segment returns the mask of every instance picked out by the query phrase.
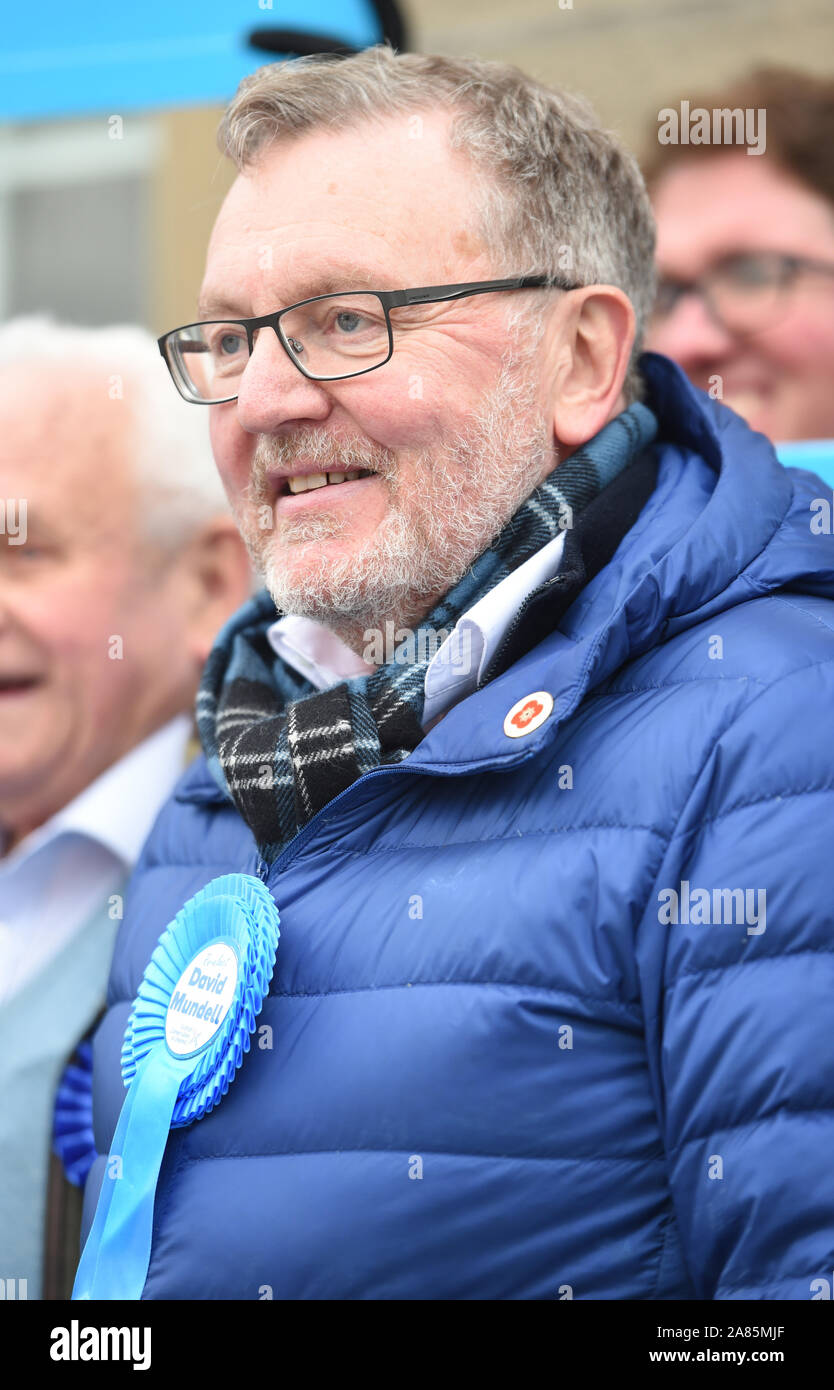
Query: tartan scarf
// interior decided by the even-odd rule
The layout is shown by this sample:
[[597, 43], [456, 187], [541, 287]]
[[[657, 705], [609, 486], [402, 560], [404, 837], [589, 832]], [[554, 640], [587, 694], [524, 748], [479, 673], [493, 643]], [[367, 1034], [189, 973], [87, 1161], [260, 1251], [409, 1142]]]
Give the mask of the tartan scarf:
[[635, 402], [563, 463], [522, 503], [493, 542], [382, 667], [320, 691], [272, 650], [266, 632], [279, 614], [265, 589], [231, 617], [219, 634], [206, 665], [197, 699], [197, 724], [210, 769], [220, 788], [228, 793], [252, 831], [263, 860], [271, 864], [318, 811], [371, 768], [404, 761], [423, 738], [424, 679], [432, 656], [414, 660], [415, 654], [435, 653], [438, 629], [450, 629], [471, 606], [564, 529], [641, 453], [657, 434], [657, 421], [648, 407]]

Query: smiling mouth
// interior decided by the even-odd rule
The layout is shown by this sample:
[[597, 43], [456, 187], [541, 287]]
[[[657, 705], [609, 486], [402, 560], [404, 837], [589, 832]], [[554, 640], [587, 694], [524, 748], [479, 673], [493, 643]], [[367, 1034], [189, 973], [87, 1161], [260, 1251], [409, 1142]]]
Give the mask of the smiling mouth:
[[296, 495], [326, 487], [339, 486], [346, 482], [354, 482], [377, 475], [371, 469], [355, 469], [348, 471], [332, 471], [325, 473], [310, 473], [291, 476], [278, 480], [277, 497]]
[[10, 695], [25, 693], [40, 684], [39, 678], [31, 677], [16, 677], [12, 676], [6, 677], [0, 676], [0, 696], [9, 694]]

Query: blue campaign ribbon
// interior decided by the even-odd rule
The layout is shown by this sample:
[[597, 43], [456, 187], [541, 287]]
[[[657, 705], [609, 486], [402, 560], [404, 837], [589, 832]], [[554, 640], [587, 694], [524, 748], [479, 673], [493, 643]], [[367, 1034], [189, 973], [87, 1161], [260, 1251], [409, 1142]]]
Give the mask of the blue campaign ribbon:
[[[77, 1272], [72, 1299], [140, 1299], [150, 1259], [156, 1186], [170, 1128], [188, 1124], [208, 1113], [224, 1096], [245, 1053], [271, 979], [279, 935], [279, 915], [272, 897], [261, 881], [246, 875], [227, 875], [213, 881], [184, 906], [162, 936], [144, 973], [127, 1027], [122, 1052], [122, 1074], [128, 1089], [115, 1132], [96, 1210]], [[217, 1024], [182, 1024], [191, 1007], [184, 982], [194, 974], [207, 983], [197, 988], [213, 989], [216, 981], [200, 974], [200, 959], [218, 949], [238, 965], [233, 996]], [[214, 1030], [183, 1056], [181, 1039], [202, 1028]], [[207, 1008], [215, 1007], [215, 998], [209, 992]]]
[[106, 1174], [90, 1232], [80, 1261], [73, 1291], [73, 1299], [137, 1299], [144, 1285], [150, 1256], [156, 1184], [180, 1087], [189, 1070], [189, 1062], [177, 1061], [160, 1048], [147, 1056], [129, 1090], [114, 1135], [108, 1169], [116, 1156], [120, 1160], [115, 1177]]
[[53, 1119], [53, 1151], [61, 1161], [66, 1178], [72, 1185], [83, 1188], [91, 1167], [97, 1156], [93, 1130], [92, 1081], [92, 1044], [86, 1036], [77, 1046], [59, 1081], [55, 1101]]

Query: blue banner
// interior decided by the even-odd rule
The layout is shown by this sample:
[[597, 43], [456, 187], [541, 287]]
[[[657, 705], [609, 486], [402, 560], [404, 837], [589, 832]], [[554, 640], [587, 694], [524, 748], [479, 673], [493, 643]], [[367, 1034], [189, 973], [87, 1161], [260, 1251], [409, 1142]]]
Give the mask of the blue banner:
[[200, 104], [226, 104], [245, 75], [281, 55], [282, 49], [266, 51], [270, 31], [298, 34], [297, 52], [314, 51], [317, 38], [360, 50], [390, 37], [397, 47], [400, 19], [390, 0], [317, 0], [315, 6], [304, 0], [201, 0], [199, 5], [178, 0], [145, 0], [135, 5], [93, 3], [67, 4], [65, 0], [41, 0], [37, 5], [11, 4], [4, 9], [2, 53], [0, 57], [0, 119], [17, 122]]

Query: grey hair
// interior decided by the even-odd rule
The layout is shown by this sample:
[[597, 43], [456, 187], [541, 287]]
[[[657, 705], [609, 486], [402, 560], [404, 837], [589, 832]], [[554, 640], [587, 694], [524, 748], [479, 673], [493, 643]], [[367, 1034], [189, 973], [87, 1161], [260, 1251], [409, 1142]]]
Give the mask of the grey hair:
[[541, 272], [584, 284], [612, 284], [624, 290], [635, 310], [636, 335], [625, 386], [627, 401], [640, 397], [642, 385], [636, 365], [655, 291], [654, 253], [655, 229], [647, 192], [637, 163], [612, 133], [602, 130], [591, 107], [580, 97], [543, 85], [514, 66], [478, 59], [402, 53], [380, 44], [343, 60], [320, 54], [267, 65], [244, 78], [221, 119], [217, 147], [243, 172], [274, 142], [319, 128], [343, 129], [392, 115], [446, 107], [455, 113], [450, 130], [451, 148], [466, 154], [481, 177], [476, 191], [481, 237], [495, 263], [498, 277]]
[[100, 376], [102, 411], [111, 398], [123, 399], [130, 407], [128, 437], [125, 442], [125, 463], [139, 487], [142, 503], [139, 525], [147, 538], [166, 550], [179, 545], [211, 517], [230, 509], [213, 460], [208, 431], [208, 412], [180, 399], [152, 336], [136, 324], [92, 328], [61, 323], [44, 314], [18, 317], [0, 326], [0, 372], [10, 365], [59, 367], [68, 386], [81, 375]]

